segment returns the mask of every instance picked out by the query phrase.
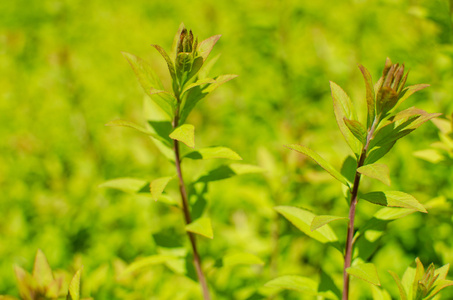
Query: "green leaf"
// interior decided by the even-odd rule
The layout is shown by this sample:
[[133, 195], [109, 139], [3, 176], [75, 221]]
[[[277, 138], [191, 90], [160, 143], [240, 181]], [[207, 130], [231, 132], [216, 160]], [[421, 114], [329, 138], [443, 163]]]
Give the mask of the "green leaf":
[[180, 141], [181, 142], [187, 145], [188, 147], [193, 148], [195, 147], [195, 143], [194, 132], [195, 129], [193, 125], [189, 124], [184, 124], [174, 129], [174, 131], [169, 135], [171, 139]]
[[264, 169], [258, 166], [247, 164], [239, 164], [233, 163], [229, 165], [230, 169], [235, 173], [235, 175], [254, 174], [260, 173], [264, 172]]
[[373, 122], [376, 116], [375, 107], [375, 96], [373, 84], [371, 75], [367, 69], [363, 66], [359, 64], [359, 68], [364, 78], [366, 89], [367, 112], [367, 128], [371, 128]]
[[282, 276], [274, 279], [266, 283], [265, 286], [275, 288], [279, 288], [292, 290], [300, 292], [306, 295], [317, 295], [317, 289], [318, 283], [310, 278], [299, 276], [289, 275], [285, 275], [287, 276]]
[[396, 142], [397, 141], [393, 141], [393, 142], [385, 144], [385, 145], [378, 146], [371, 150], [369, 154], [367, 156], [365, 160], [365, 164], [372, 164], [376, 162], [386, 154], [392, 149]]
[[278, 212], [282, 215], [300, 230], [309, 236], [317, 240], [322, 243], [327, 243], [331, 242], [333, 243], [338, 241], [337, 237], [328, 224], [324, 226], [315, 231], [311, 231], [310, 227], [316, 215], [306, 210], [300, 208], [288, 206], [279, 206], [274, 208]]
[[123, 191], [123, 192], [132, 193], [137, 193], [141, 191], [148, 185], [148, 181], [140, 179], [132, 178], [118, 178], [116, 179], [110, 180], [105, 182], [100, 185], [99, 186], [99, 187], [106, 188], [111, 188]]
[[164, 177], [156, 179], [150, 182], [150, 189], [151, 195], [154, 201], [157, 201], [163, 192], [165, 188], [171, 179], [173, 179], [173, 177]]
[[169, 71], [173, 81], [177, 80], [176, 79], [176, 73], [175, 68], [173, 62], [169, 56], [166, 52], [161, 46], [152, 44], [151, 46], [155, 48], [162, 56], [165, 60], [167, 64]]
[[179, 259], [179, 258], [173, 255], [153, 255], [143, 258], [141, 258], [137, 260], [131, 264], [125, 269], [121, 275], [121, 277], [123, 277], [130, 274], [149, 267], [154, 265], [161, 264]]
[[323, 226], [333, 221], [344, 219], [348, 220], [348, 218], [346, 217], [342, 217], [327, 215], [320, 215], [314, 217], [312, 222], [310, 226], [310, 230], [313, 231], [314, 231]]
[[35, 294], [34, 290], [38, 287], [35, 280], [30, 274], [20, 267], [18, 266], [14, 266], [15, 277], [16, 277], [18, 287], [20, 296], [22, 300], [34, 300], [35, 298]]
[[206, 159], [221, 158], [233, 160], [242, 160], [242, 159], [237, 153], [230, 149], [226, 147], [210, 147], [206, 148], [203, 148], [189, 153], [184, 156], [185, 158], [196, 159]]
[[132, 122], [124, 120], [114, 120], [109, 122], [104, 126], [115, 126], [128, 127], [134, 129], [139, 132], [145, 134], [154, 138], [160, 141], [169, 146], [168, 144], [168, 140], [160, 136], [154, 132]]
[[265, 170], [254, 165], [242, 164], [232, 164], [228, 165], [222, 165], [210, 171], [206, 174], [197, 179], [195, 182], [209, 182], [227, 179], [237, 175], [252, 174], [261, 173]]
[[207, 217], [202, 217], [185, 226], [186, 231], [187, 231], [201, 235], [208, 238], [213, 239], [213, 232], [211, 223], [211, 219]]
[[263, 261], [258, 257], [257, 256], [250, 253], [236, 253], [232, 254], [229, 254], [222, 258], [223, 266], [225, 266], [230, 267], [238, 265], [264, 265], [264, 261]]
[[69, 300], [79, 300], [80, 298], [80, 285], [81, 269], [79, 269], [73, 277], [70, 283], [69, 288], [68, 294], [66, 299]]
[[390, 172], [388, 166], [384, 164], [368, 164], [357, 169], [358, 172], [366, 176], [379, 180], [385, 184], [389, 186], [391, 185], [390, 176]]
[[212, 49], [218, 40], [220, 39], [221, 35], [214, 35], [216, 36], [212, 36], [202, 41], [198, 46], [197, 52], [203, 59], [203, 61], [206, 61], [207, 58], [212, 50]]
[[372, 203], [379, 205], [393, 207], [397, 207], [408, 208], [413, 209], [420, 212], [427, 213], [427, 212], [423, 205], [417, 201], [414, 197], [408, 194], [398, 191], [387, 191], [385, 192], [373, 192], [361, 195], [359, 196], [363, 199]]
[[365, 128], [359, 121], [351, 120], [344, 118], [344, 121], [347, 127], [353, 135], [362, 145], [366, 145], [367, 132]]
[[435, 149], [424, 149], [426, 150], [422, 150], [414, 152], [413, 155], [418, 158], [422, 159], [435, 164], [440, 162], [444, 160], [444, 156], [441, 154]]
[[194, 83], [187, 85], [184, 89], [181, 94], [181, 97], [183, 97], [185, 93], [189, 91], [191, 89], [200, 86], [208, 84], [211, 84], [216, 82], [216, 80], [209, 78], [205, 78], [199, 80]]
[[[130, 53], [122, 52], [123, 56], [127, 59], [138, 79], [141, 85], [144, 90], [159, 107], [167, 114], [170, 119], [173, 119], [174, 113], [176, 106], [176, 99], [167, 93], [161, 93], [163, 86], [160, 80], [154, 72], [150, 64], [138, 57]], [[160, 92], [151, 92], [156, 90]]]
[[395, 281], [398, 287], [399, 292], [401, 299], [402, 300], [407, 300], [407, 295], [403, 285], [397, 274], [392, 271], [389, 271], [389, 272]]
[[415, 85], [409, 86], [403, 89], [397, 105], [399, 105], [402, 103], [409, 97], [416, 92], [421, 90], [430, 86], [429, 84], [419, 84]]
[[400, 208], [384, 207], [378, 211], [374, 214], [374, 218], [381, 220], [394, 220], [402, 218], [415, 212], [413, 209], [405, 208]]
[[316, 163], [320, 166], [335, 178], [345, 185], [349, 187], [350, 186], [346, 178], [332, 166], [314, 151], [304, 146], [296, 144], [292, 144], [290, 145], [286, 145], [284, 146], [288, 148], [296, 151], [306, 155], [313, 159]]
[[187, 118], [189, 114], [198, 102], [205, 97], [210, 93], [223, 84], [237, 77], [237, 75], [229, 74], [225, 75], [221, 75], [215, 78], [214, 77], [215, 82], [202, 85], [195, 86], [189, 90], [186, 94], [187, 95], [182, 107], [180, 117], [180, 122], [183, 123]]
[[344, 121], [344, 117], [350, 120], [357, 120], [357, 116], [351, 101], [347, 94], [336, 84], [334, 82], [330, 82], [331, 91], [333, 100], [334, 111], [338, 126], [344, 137], [354, 154], [358, 157], [361, 151], [361, 147], [360, 143], [350, 131], [347, 127]]
[[365, 281], [370, 283], [374, 285], [380, 286], [380, 283], [375, 265], [371, 263], [367, 263], [363, 264], [360, 264], [347, 268], [346, 271], [349, 274]]
[[453, 286], [453, 281], [444, 279], [438, 279], [436, 282], [434, 287], [426, 297], [425, 299], [433, 299], [434, 295], [435, 296], [443, 289], [450, 286]]
[[32, 274], [37, 283], [39, 288], [46, 288], [54, 279], [51, 267], [50, 267], [46, 257], [45, 256], [43, 252], [39, 249], [38, 248], [35, 258], [33, 270]]
[[373, 300], [392, 300], [391, 296], [390, 295], [387, 291], [380, 288], [374, 285], [371, 285], [372, 290], [372, 294]]

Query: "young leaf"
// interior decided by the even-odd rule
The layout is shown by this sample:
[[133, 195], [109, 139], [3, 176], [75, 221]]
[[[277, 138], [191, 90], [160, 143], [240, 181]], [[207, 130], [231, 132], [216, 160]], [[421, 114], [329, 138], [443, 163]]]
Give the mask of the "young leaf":
[[409, 86], [405, 88], [404, 88], [401, 94], [397, 105], [399, 105], [403, 102], [409, 97], [416, 92], [421, 90], [430, 86], [429, 84], [418, 84], [416, 85]]
[[324, 226], [315, 231], [311, 231], [310, 228], [311, 225], [315, 216], [314, 214], [306, 210], [300, 208], [288, 206], [280, 206], [273, 208], [282, 215], [294, 225], [303, 232], [307, 235], [317, 240], [322, 243], [335, 242], [339, 240], [328, 224]]
[[174, 110], [176, 106], [176, 101], [173, 97], [173, 99], [164, 93], [151, 93], [152, 90], [157, 90], [159, 91], [164, 90], [159, 78], [155, 74], [151, 66], [147, 62], [136, 56], [130, 53], [122, 52], [124, 56], [128, 61], [137, 77], [140, 83], [144, 90], [161, 109], [167, 114], [170, 119], [172, 119], [174, 114]]
[[312, 295], [312, 296], [317, 294], [317, 289], [318, 283], [310, 278], [298, 276], [290, 275], [278, 277], [266, 283], [265, 286], [270, 287], [287, 289], [297, 291], [302, 293], [305, 295]]
[[373, 85], [371, 75], [367, 69], [363, 66], [359, 64], [359, 68], [364, 78], [366, 89], [367, 112], [367, 128], [370, 128], [376, 116], [375, 107], [375, 94]]
[[81, 269], [79, 269], [73, 277], [71, 281], [69, 287], [69, 289], [66, 300], [79, 300], [80, 298], [80, 285]]
[[316, 163], [320, 166], [335, 178], [345, 185], [349, 187], [349, 184], [346, 178], [332, 166], [320, 156], [315, 152], [308, 148], [304, 146], [296, 144], [292, 144], [290, 145], [286, 145], [284, 146], [288, 148], [296, 151], [306, 155], [313, 159]]
[[323, 226], [333, 221], [344, 219], [349, 219], [346, 217], [342, 217], [326, 215], [320, 215], [314, 217], [312, 222], [310, 226], [311, 231], [314, 231]]
[[398, 287], [399, 292], [401, 299], [402, 300], [407, 300], [407, 295], [402, 283], [397, 274], [392, 271], [389, 271], [389, 272], [394, 279]]
[[350, 120], [357, 120], [357, 117], [354, 108], [350, 99], [346, 93], [338, 85], [333, 82], [330, 82], [331, 91], [333, 100], [334, 111], [338, 126], [344, 137], [354, 154], [358, 157], [361, 151], [360, 143], [350, 131], [347, 127], [344, 121], [344, 117]]
[[171, 139], [180, 141], [187, 145], [188, 147], [193, 148], [195, 147], [194, 130], [195, 129], [193, 125], [189, 124], [184, 124], [178, 127], [169, 135]]
[[233, 163], [229, 165], [229, 168], [237, 175], [252, 174], [261, 173], [265, 170], [262, 168], [254, 165], [246, 164], [241, 164]]
[[220, 39], [221, 35], [214, 35], [216, 36], [212, 36], [202, 41], [198, 46], [198, 53], [203, 59], [203, 61], [207, 61], [206, 60], [215, 44]]
[[208, 84], [211, 84], [217, 82], [213, 79], [209, 78], [203, 78], [205, 79], [201, 79], [191, 84], [187, 85], [184, 89], [181, 94], [181, 97], [183, 97], [185, 93], [189, 91], [191, 89], [200, 86]]
[[185, 226], [186, 231], [187, 231], [201, 235], [208, 238], [213, 239], [213, 232], [211, 223], [211, 219], [207, 217], [202, 217]]
[[35, 280], [30, 274], [20, 267], [18, 266], [14, 266], [15, 275], [19, 291], [20, 296], [22, 300], [34, 300], [35, 298], [36, 281]]
[[150, 182], [150, 190], [152, 197], [154, 201], [157, 201], [159, 197], [160, 197], [168, 183], [174, 177], [164, 177], [156, 179]]
[[380, 288], [374, 285], [371, 285], [372, 291], [373, 300], [390, 300], [392, 299], [388, 292], [387, 291]]
[[145, 134], [154, 138], [162, 142], [168, 146], [168, 140], [149, 130], [141, 126], [129, 121], [121, 120], [116, 120], [108, 122], [104, 125], [107, 126], [117, 126], [128, 127], [134, 129], [139, 132]]
[[123, 191], [123, 192], [132, 193], [137, 193], [141, 191], [145, 187], [148, 185], [148, 182], [145, 180], [133, 178], [119, 178], [111, 180], [105, 182], [98, 186], [104, 188], [104, 187], [111, 188]]
[[139, 259], [135, 261], [131, 264], [122, 272], [121, 277], [123, 277], [137, 271], [148, 267], [153, 265], [167, 263], [165, 262], [176, 260], [178, 259], [178, 257], [173, 255], [152, 255], [147, 257]]
[[353, 266], [350, 267], [346, 269], [346, 272], [351, 275], [368, 282], [374, 285], [376, 285], [380, 286], [380, 283], [376, 268], [374, 264], [370, 263], [364, 263], [366, 264], [361, 264]]
[[203, 148], [189, 153], [184, 156], [184, 157], [196, 160], [197, 159], [206, 159], [221, 158], [233, 160], [242, 160], [242, 159], [237, 153], [230, 149], [226, 147], [209, 147], [207, 148]]
[[173, 62], [169, 56], [166, 52], [161, 46], [152, 44], [154, 45], [150, 45], [153, 47], [160, 53], [165, 60], [167, 64], [169, 71], [173, 81], [177, 80], [176, 79], [176, 73], [175, 68]]
[[376, 162], [391, 150], [394, 145], [395, 145], [396, 141], [393, 141], [393, 142], [383, 145], [376, 147], [370, 151], [365, 160], [365, 164], [372, 164]]
[[411, 214], [415, 212], [413, 209], [405, 208], [400, 208], [384, 207], [376, 212], [373, 217], [380, 220], [385, 220], [387, 221], [399, 219]]
[[53, 274], [46, 257], [45, 256], [43, 252], [39, 249], [38, 250], [35, 257], [34, 265], [32, 274], [37, 283], [39, 288], [46, 288], [54, 279]]
[[264, 261], [263, 261], [258, 257], [257, 256], [250, 253], [237, 253], [233, 254], [230, 254], [225, 256], [222, 260], [223, 266], [232, 267], [232, 266], [241, 265], [264, 265]]
[[344, 121], [347, 127], [353, 135], [362, 145], [366, 145], [366, 140], [367, 132], [365, 128], [359, 121], [352, 120], [348, 120], [345, 116]]
[[398, 191], [387, 191], [385, 192], [373, 192], [361, 195], [359, 196], [363, 199], [372, 203], [379, 205], [393, 207], [397, 207], [408, 208], [416, 210], [420, 212], [427, 213], [427, 212], [423, 205], [419, 202], [412, 196], [408, 194]]
[[385, 184], [389, 186], [390, 186], [391, 183], [389, 174], [390, 172], [388, 166], [383, 164], [368, 164], [357, 169], [358, 172], [366, 176], [379, 180]]

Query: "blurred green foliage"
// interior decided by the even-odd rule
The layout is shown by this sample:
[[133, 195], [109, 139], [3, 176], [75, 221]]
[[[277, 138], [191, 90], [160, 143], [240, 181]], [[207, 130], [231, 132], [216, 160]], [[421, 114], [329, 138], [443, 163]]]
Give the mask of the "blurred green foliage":
[[[453, 110], [453, 73], [452, 0], [363, 0], [325, 1], [293, 0], [267, 1], [136, 1], [14, 0], [0, 3], [0, 293], [18, 296], [12, 265], [17, 264], [28, 270], [32, 268], [34, 255], [39, 247], [45, 253], [53, 269], [64, 269], [73, 274], [83, 265], [82, 296], [98, 299], [199, 299], [199, 289], [194, 281], [170, 272], [166, 266], [157, 265], [133, 278], [121, 278], [117, 275], [136, 258], [155, 254], [159, 234], [183, 236], [181, 216], [167, 212], [175, 209], [146, 197], [99, 189], [98, 185], [109, 179], [126, 176], [150, 179], [168, 175], [161, 172], [169, 166], [149, 139], [126, 129], [103, 127], [108, 121], [120, 118], [142, 123], [143, 93], [120, 51], [132, 52], [149, 61], [160, 76], [170, 79], [164, 61], [150, 44], [159, 44], [168, 50], [177, 27], [182, 21], [201, 38], [223, 34], [211, 55], [223, 54], [211, 73], [236, 73], [240, 77], [220, 88], [194, 110], [188, 121], [197, 128], [196, 143], [200, 145], [227, 145], [239, 153], [246, 163], [258, 164], [269, 170], [263, 175], [248, 175], [212, 184], [206, 195], [214, 229], [214, 241], [202, 240], [199, 245], [212, 290], [218, 299], [262, 299], [273, 292], [262, 285], [277, 275], [313, 276], [322, 267], [340, 287], [342, 257], [313, 241], [276, 215], [272, 208], [276, 205], [292, 205], [345, 216], [346, 208], [339, 185], [309, 160], [286, 149], [281, 145], [291, 143], [315, 144], [323, 157], [340, 165], [349, 152], [335, 126], [328, 80], [333, 80], [346, 90], [357, 105], [365, 94], [358, 63], [367, 67], [376, 81], [386, 56], [411, 68], [408, 84], [428, 82], [432, 86], [413, 97], [411, 104], [430, 112], [440, 112], [450, 115]], [[384, 159], [391, 169], [392, 189], [410, 192], [428, 208], [428, 215], [413, 214], [390, 225], [379, 250], [372, 260], [378, 268], [381, 284], [396, 297], [398, 289], [387, 269], [401, 275], [417, 255], [426, 266], [433, 261], [438, 266], [453, 262], [453, 228], [452, 224], [453, 172], [449, 164], [434, 164], [415, 158], [412, 153], [426, 148], [437, 139], [437, 128], [430, 123], [395, 146], [392, 157]], [[233, 252], [249, 252], [266, 262], [263, 266], [228, 266], [217, 270], [216, 261]], [[353, 280], [351, 298], [371, 298], [369, 287]], [[364, 202], [357, 217], [357, 226], [361, 225], [377, 208]], [[189, 178], [200, 176], [197, 163], [189, 164], [184, 171]], [[279, 293], [274, 299], [300, 299], [298, 292]], [[333, 224], [341, 240], [345, 240], [345, 223]], [[363, 180], [363, 189], [372, 191], [379, 183]], [[453, 298], [453, 292], [446, 288], [444, 299]]]

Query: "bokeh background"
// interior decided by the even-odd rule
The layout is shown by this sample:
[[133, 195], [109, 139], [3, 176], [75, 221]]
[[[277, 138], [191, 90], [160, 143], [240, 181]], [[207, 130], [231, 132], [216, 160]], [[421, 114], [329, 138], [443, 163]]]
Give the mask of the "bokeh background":
[[[337, 167], [351, 154], [336, 127], [329, 88], [330, 79], [342, 86], [364, 113], [364, 84], [356, 64], [364, 64], [377, 81], [387, 56], [411, 68], [408, 84], [428, 83], [432, 86], [412, 97], [405, 105], [450, 115], [453, 111], [453, 71], [452, 22], [453, 0], [367, 0], [193, 1], [10, 0], [0, 2], [0, 293], [17, 295], [12, 265], [17, 264], [31, 271], [35, 251], [42, 248], [53, 268], [73, 272], [83, 264], [83, 295], [101, 299], [200, 299], [197, 283], [159, 265], [127, 279], [119, 277], [120, 270], [135, 259], [156, 253], [156, 235], [165, 233], [186, 244], [180, 214], [173, 208], [145, 197], [98, 188], [102, 182], [119, 176], [149, 179], [172, 174], [173, 169], [148, 138], [128, 129], [105, 127], [106, 122], [120, 118], [144, 124], [143, 108], [144, 94], [121, 51], [131, 52], [149, 61], [166, 83], [170, 82], [165, 62], [150, 44], [158, 44], [169, 50], [179, 23], [184, 22], [201, 40], [217, 33], [223, 35], [211, 55], [221, 54], [212, 74], [239, 74], [238, 78], [221, 87], [198, 105], [188, 121], [196, 126], [196, 142], [198, 146], [221, 145], [230, 147], [241, 155], [245, 163], [259, 165], [266, 170], [263, 174], [246, 175], [211, 184], [207, 196], [215, 236], [214, 240], [200, 239], [200, 246], [215, 299], [270, 299], [274, 293], [262, 285], [278, 275], [290, 274], [312, 276], [324, 269], [340, 284], [342, 256], [307, 237], [274, 213], [274, 205], [294, 205], [309, 208], [318, 214], [347, 215], [347, 208], [340, 185], [307, 159], [284, 148], [284, 144], [301, 143], [317, 150]], [[449, 162], [433, 164], [414, 157], [412, 152], [426, 148], [438, 139], [436, 127], [428, 123], [397, 145], [385, 161], [391, 168], [392, 189], [413, 193], [423, 204], [438, 198], [441, 205], [430, 209], [428, 215], [413, 214], [390, 225], [372, 261], [378, 266], [383, 286], [396, 297], [397, 289], [387, 270], [401, 274], [418, 255], [425, 264], [433, 262], [438, 266], [453, 262], [453, 229], [452, 225], [453, 171]], [[228, 253], [250, 252], [263, 259], [263, 266], [240, 266], [216, 269], [216, 262]], [[222, 162], [198, 162], [188, 164], [185, 170], [188, 179]], [[357, 227], [362, 224], [379, 208], [360, 203]], [[354, 280], [357, 300], [371, 297], [368, 287]], [[301, 299], [301, 295], [289, 291], [274, 295], [274, 299]], [[386, 188], [370, 180], [363, 183], [363, 190]], [[346, 222], [333, 225], [341, 239], [346, 233]], [[446, 291], [444, 299], [452, 299], [453, 291]]]

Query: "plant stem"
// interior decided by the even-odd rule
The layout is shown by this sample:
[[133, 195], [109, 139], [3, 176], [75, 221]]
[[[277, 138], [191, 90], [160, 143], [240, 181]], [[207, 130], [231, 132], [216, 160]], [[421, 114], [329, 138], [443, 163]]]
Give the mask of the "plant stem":
[[347, 237], [345, 251], [345, 260], [343, 272], [343, 291], [342, 300], [348, 300], [349, 296], [349, 275], [346, 270], [351, 266], [353, 249], [354, 237], [354, 223], [356, 208], [358, 201], [358, 191], [360, 182], [361, 174], [357, 170], [364, 165], [370, 143], [373, 137], [375, 131], [380, 119], [380, 115], [374, 119], [371, 127], [368, 132], [366, 140], [366, 143], [363, 148], [360, 156], [358, 161], [352, 190], [351, 195], [351, 200], [349, 214], [349, 219]]
[[[174, 140], [175, 163], [179, 181], [179, 186], [182, 202], [182, 208], [186, 225], [192, 223], [189, 206], [188, 197], [183, 178], [181, 168], [181, 162], [179, 150], [179, 142], [176, 140]], [[196, 238], [195, 233], [187, 232], [191, 245], [193, 253], [194, 260], [194, 264], [199, 282], [201, 286], [202, 291], [204, 300], [211, 300], [209, 290], [205, 276], [202, 269], [200, 256], [198, 252]], [[175, 129], [178, 125], [178, 111], [175, 118], [173, 122], [173, 126]]]

